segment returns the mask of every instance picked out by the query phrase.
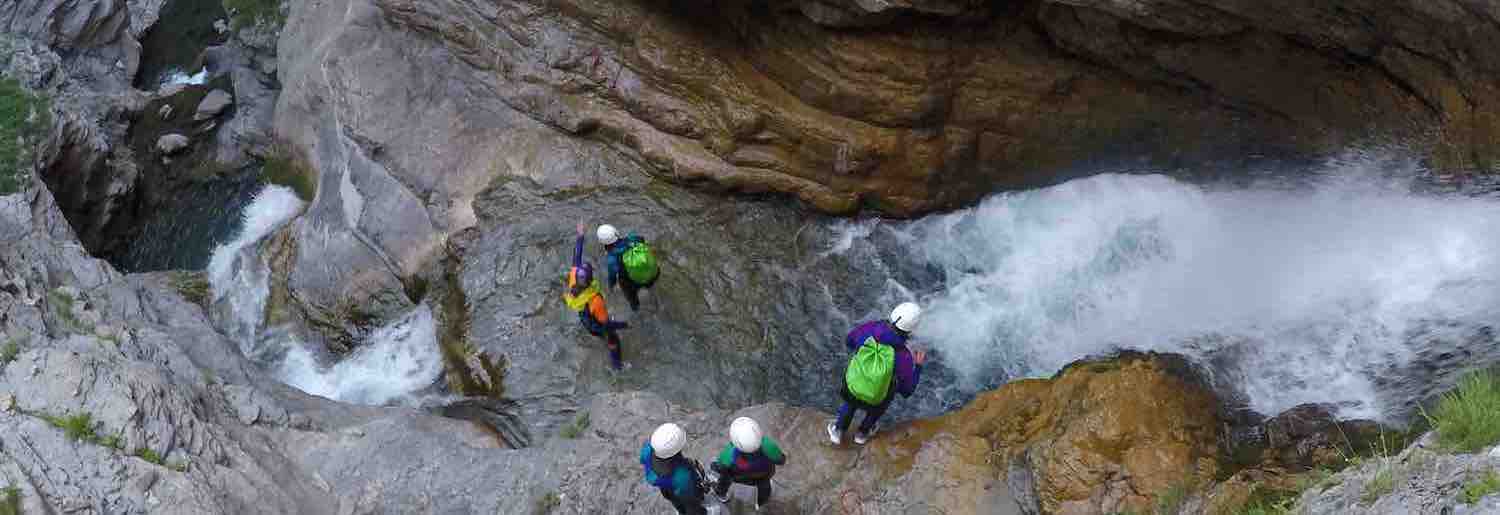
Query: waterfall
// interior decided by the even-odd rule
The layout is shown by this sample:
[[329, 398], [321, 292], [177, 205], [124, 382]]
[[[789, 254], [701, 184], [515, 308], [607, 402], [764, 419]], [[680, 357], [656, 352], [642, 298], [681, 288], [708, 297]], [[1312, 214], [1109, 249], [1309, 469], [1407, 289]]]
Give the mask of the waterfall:
[[[915, 336], [958, 375], [960, 387], [971, 393], [1016, 377], [1050, 375], [1070, 361], [1123, 348], [1177, 352], [1211, 364], [1245, 396], [1254, 410], [1272, 414], [1307, 401], [1335, 403], [1345, 416], [1378, 418], [1416, 400], [1393, 385], [1426, 379], [1389, 377], [1422, 368], [1413, 364], [1454, 353], [1479, 361], [1500, 361], [1491, 329], [1500, 319], [1500, 200], [1470, 195], [1415, 193], [1410, 165], [1370, 159], [1337, 160], [1300, 186], [1271, 181], [1247, 187], [1221, 188], [1192, 185], [1158, 175], [1102, 175], [1037, 190], [996, 195], [969, 209], [907, 222], [867, 221], [843, 223], [828, 246], [833, 254], [893, 243], [904, 249], [870, 269], [937, 270], [937, 285], [912, 285], [916, 293], [876, 292], [893, 302], [917, 295], [928, 310]], [[1485, 363], [1460, 361], [1456, 367], [1474, 367]]]
[[261, 190], [244, 213], [241, 229], [236, 238], [216, 248], [208, 266], [216, 321], [237, 343], [245, 355], [266, 365], [282, 381], [308, 393], [342, 401], [365, 404], [387, 404], [428, 386], [442, 373], [443, 365], [437, 345], [434, 317], [427, 305], [422, 305], [376, 330], [348, 356], [335, 361], [314, 344], [298, 338], [295, 331], [264, 327], [266, 303], [269, 293], [270, 268], [259, 253], [259, 243], [302, 211], [304, 204], [289, 188], [271, 185]]

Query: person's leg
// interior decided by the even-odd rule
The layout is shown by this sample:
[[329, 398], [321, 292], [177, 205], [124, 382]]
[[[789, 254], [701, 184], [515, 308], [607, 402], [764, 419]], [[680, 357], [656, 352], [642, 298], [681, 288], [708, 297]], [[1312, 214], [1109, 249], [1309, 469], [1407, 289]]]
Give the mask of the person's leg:
[[873, 431], [878, 421], [887, 410], [895, 396], [893, 392], [880, 404], [876, 406], [870, 407], [866, 411], [866, 415], [859, 428], [859, 432], [866, 435]]
[[840, 434], [846, 432], [852, 421], [855, 409], [850, 402], [845, 401], [837, 411], [837, 418], [835, 424], [836, 428]]
[[733, 481], [731, 475], [726, 471], [721, 471], [719, 478], [714, 488], [714, 494], [722, 500], [725, 498]]
[[764, 478], [756, 481], [754, 484], [757, 490], [757, 506], [764, 506], [768, 504], [770, 500], [772, 492], [771, 482], [771, 478]]
[[628, 303], [630, 308], [633, 312], [638, 311], [639, 305], [639, 291], [641, 287], [632, 282], [628, 277], [621, 277], [619, 284], [624, 295]]
[[611, 361], [611, 365], [614, 370], [621, 370], [623, 366], [622, 350], [622, 346], [616, 331], [607, 331], [605, 337]]

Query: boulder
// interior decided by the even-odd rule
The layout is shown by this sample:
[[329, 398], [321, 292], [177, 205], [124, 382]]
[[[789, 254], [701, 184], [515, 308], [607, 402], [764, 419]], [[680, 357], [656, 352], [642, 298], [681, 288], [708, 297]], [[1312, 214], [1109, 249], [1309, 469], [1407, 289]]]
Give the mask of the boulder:
[[[1127, 355], [1115, 359], [1083, 362], [1070, 366], [1053, 378], [1017, 381], [983, 394], [962, 409], [939, 418], [915, 422], [912, 430], [918, 434], [946, 433], [981, 439], [983, 444], [972, 447], [985, 454], [971, 458], [990, 462], [996, 473], [1008, 476], [1014, 497], [1036, 504], [1021, 506], [1028, 513], [1060, 513], [1097, 514], [1147, 510], [1155, 506], [1155, 499], [1175, 489], [1187, 491], [1209, 484], [1218, 471], [1218, 444], [1221, 429], [1217, 397], [1195, 378], [1183, 375], [1181, 358], [1153, 354]], [[913, 456], [914, 448], [890, 456]], [[907, 440], [908, 444], [925, 440], [919, 437]]]
[[217, 116], [234, 103], [233, 98], [229, 93], [222, 90], [215, 89], [207, 94], [198, 105], [194, 114], [194, 120], [199, 121], [206, 120]]
[[190, 140], [187, 136], [180, 134], [166, 134], [157, 139], [156, 148], [160, 153], [167, 155], [173, 155], [180, 152], [190, 144]]

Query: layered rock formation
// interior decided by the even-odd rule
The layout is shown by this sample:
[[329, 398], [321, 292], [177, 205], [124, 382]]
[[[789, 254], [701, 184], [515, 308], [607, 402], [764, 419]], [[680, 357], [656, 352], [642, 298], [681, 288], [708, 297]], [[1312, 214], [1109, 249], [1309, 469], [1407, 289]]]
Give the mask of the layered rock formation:
[[296, 5], [281, 55], [291, 93], [282, 106], [280, 131], [304, 146], [314, 141], [289, 129], [309, 126], [310, 106], [333, 105], [353, 137], [391, 154], [390, 172], [444, 198], [463, 199], [463, 185], [484, 176], [512, 125], [505, 117], [520, 114], [563, 132], [610, 143], [643, 162], [653, 177], [735, 191], [780, 191], [835, 213], [873, 206], [897, 214], [958, 205], [995, 189], [1055, 182], [1073, 168], [1179, 166], [1214, 156], [1235, 159], [1272, 152], [1313, 154], [1360, 142], [1396, 140], [1434, 148], [1438, 163], [1455, 168], [1489, 168], [1498, 140], [1493, 85], [1500, 63], [1488, 50], [1500, 39], [1494, 4], [1482, 1], [1344, 2], [1310, 7], [1299, 2], [1055, 1], [996, 3], [956, 1], [860, 2], [845, 0], [716, 3], [710, 6], [574, 1], [555, 6], [513, 1], [484, 3], [353, 0]]

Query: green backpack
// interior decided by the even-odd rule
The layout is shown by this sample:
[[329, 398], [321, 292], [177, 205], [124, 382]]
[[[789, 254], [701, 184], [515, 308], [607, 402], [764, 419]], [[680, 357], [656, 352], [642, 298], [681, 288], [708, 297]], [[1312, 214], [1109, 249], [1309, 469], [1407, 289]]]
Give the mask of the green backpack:
[[632, 235], [633, 242], [621, 256], [622, 263], [628, 278], [634, 283], [638, 285], [648, 284], [657, 277], [659, 270], [657, 259], [653, 252], [643, 239]]
[[895, 358], [895, 350], [892, 346], [881, 344], [872, 337], [867, 338], [851, 360], [846, 370], [845, 378], [846, 386], [856, 399], [870, 405], [877, 405], [886, 399], [894, 372]]

